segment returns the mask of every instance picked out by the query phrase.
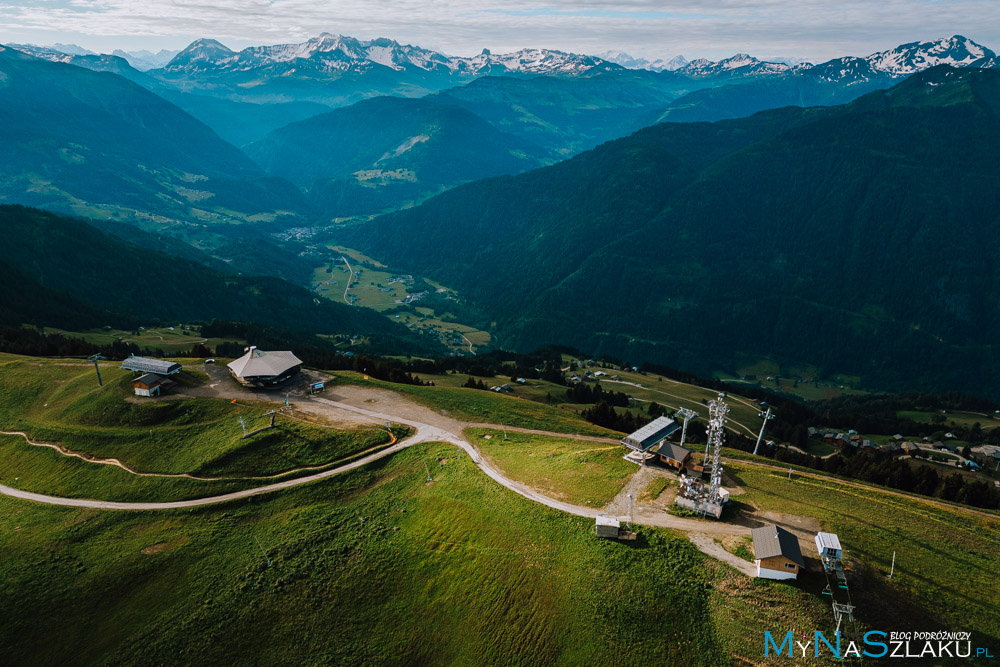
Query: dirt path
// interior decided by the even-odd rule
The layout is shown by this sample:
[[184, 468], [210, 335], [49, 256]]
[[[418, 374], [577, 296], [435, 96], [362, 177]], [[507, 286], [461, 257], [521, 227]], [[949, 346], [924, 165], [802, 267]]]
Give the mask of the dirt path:
[[[0, 435], [21, 436], [28, 445], [53, 449], [61, 455], [82, 460], [88, 463], [118, 467], [130, 474], [141, 477], [170, 478], [183, 478], [203, 482], [268, 480], [275, 479], [313, 470], [318, 470], [329, 467], [345, 459], [340, 459], [320, 464], [295, 468], [269, 475], [257, 476], [235, 476], [231, 477], [223, 476], [197, 476], [187, 473], [157, 473], [137, 471], [116, 458], [103, 458], [72, 450], [58, 444], [44, 442], [32, 441], [26, 433], [21, 431], [0, 431]], [[391, 439], [389, 443], [373, 446], [354, 455], [365, 454], [397, 443], [397, 439], [391, 431], [387, 431]]]
[[[482, 456], [478, 449], [461, 435], [463, 430], [472, 426], [500, 429], [499, 425], [466, 423], [416, 403], [395, 392], [363, 386], [344, 385], [331, 387], [326, 396], [296, 396], [296, 410], [342, 423], [377, 423], [392, 422], [408, 425], [416, 431], [413, 436], [350, 463], [310, 475], [219, 496], [172, 502], [121, 502], [53, 497], [19, 490], [0, 484], [0, 494], [40, 503], [110, 510], [168, 510], [212, 505], [274, 492], [317, 481], [355, 469], [419, 443], [440, 442], [452, 444], [466, 452], [481, 471], [502, 486], [528, 499], [556, 510], [582, 517], [595, 518], [598, 514], [611, 513], [621, 520], [627, 520], [627, 505], [622, 509], [620, 499], [631, 491], [636, 499], [648, 482], [641, 469], [613, 502], [603, 509], [580, 506], [553, 499], [523, 483], [507, 477]], [[720, 522], [674, 516], [648, 504], [638, 504], [633, 507], [632, 522], [639, 524], [682, 531], [692, 535], [692, 542], [703, 552], [746, 572], [748, 563], [726, 552], [711, 536], [749, 535], [749, 527], [745, 524]], [[209, 395], [260, 400], [260, 396], [246, 391], [232, 383], [219, 381], [190, 391], [189, 395]], [[612, 443], [615, 439], [523, 429], [527, 432], [557, 437]], [[782, 467], [740, 460], [735, 463], [784, 471]], [[955, 509], [953, 505], [896, 493], [900, 496]], [[873, 487], [837, 479], [841, 483], [868, 489]], [[824, 475], [797, 472], [793, 473], [827, 480]], [[302, 382], [310, 381], [318, 374], [304, 373]], [[992, 513], [967, 511], [996, 518]]]
[[653, 468], [644, 466], [639, 466], [636, 471], [614, 499], [604, 507], [604, 512], [613, 515], [628, 515], [630, 508], [635, 509], [639, 496], [646, 487], [657, 475]]
[[[427, 442], [443, 442], [453, 444], [466, 452], [481, 471], [502, 486], [532, 501], [563, 512], [592, 519], [605, 510], [575, 505], [553, 499], [520, 482], [508, 478], [481, 455], [477, 448], [458, 435], [465, 424], [407, 400], [391, 392], [351, 386], [337, 387], [334, 397], [341, 400], [316, 396], [305, 399], [303, 407], [311, 406], [319, 413], [346, 411], [376, 422], [388, 421], [406, 424], [415, 430], [414, 436], [353, 462], [312, 475], [213, 497], [170, 502], [120, 502], [56, 497], [23, 491], [0, 484], [0, 494], [44, 504], [111, 510], [143, 511], [180, 509], [212, 505], [274, 492], [317, 481], [357, 468], [416, 444]], [[661, 512], [647, 511], [633, 512], [634, 523], [687, 531], [695, 530], [711, 534], [744, 534], [749, 530], [744, 527], [677, 517]], [[391, 414], [352, 404], [357, 402], [381, 408], [396, 408]], [[432, 422], [426, 423], [400, 414], [420, 416]]]
[[752, 578], [756, 576], [756, 568], [755, 564], [747, 561], [725, 550], [722, 545], [716, 542], [712, 536], [704, 533], [690, 533], [688, 538], [701, 552], [729, 565]]

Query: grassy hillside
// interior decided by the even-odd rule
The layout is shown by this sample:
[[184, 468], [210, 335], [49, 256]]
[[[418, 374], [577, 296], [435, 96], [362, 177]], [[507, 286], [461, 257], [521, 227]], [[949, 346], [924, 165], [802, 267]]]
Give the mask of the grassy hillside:
[[548, 496], [571, 503], [593, 507], [602, 507], [612, 500], [636, 470], [635, 464], [622, 460], [622, 446], [612, 440], [602, 443], [513, 432], [505, 433], [503, 429], [466, 429], [465, 435], [477, 448], [509, 478], [523, 481]]
[[[774, 604], [734, 618], [727, 608], [733, 590], [742, 587], [734, 572], [704, 559], [686, 540], [663, 531], [648, 530], [634, 546], [595, 539], [591, 523], [539, 507], [495, 485], [449, 447], [431, 445], [403, 452], [380, 465], [276, 496], [211, 510], [158, 514], [100, 513], [37, 506], [0, 498], [0, 544], [7, 555], [0, 564], [5, 583], [0, 599], [20, 612], [0, 628], [0, 644], [29, 664], [113, 662], [175, 664], [226, 662], [314, 662], [402, 664], [665, 664], [720, 665], [730, 663], [732, 641], [778, 618], [809, 628], [825, 616], [822, 605], [790, 586], [768, 586], [763, 594]], [[426, 484], [422, 460], [433, 464], [435, 481]]]
[[[825, 480], [792, 474], [752, 467], [744, 464], [730, 464], [726, 470], [747, 493], [737, 499], [762, 510], [816, 517], [825, 529], [837, 533], [853, 566], [851, 595], [858, 607], [857, 616], [867, 627], [880, 629], [919, 630], [938, 630], [945, 627], [973, 632], [973, 645], [990, 645], [994, 656], [1000, 648], [1000, 620], [995, 599], [983, 592], [992, 589], [1000, 550], [1000, 517], [934, 505], [924, 500], [891, 495], [872, 488], [858, 488], [831, 479]], [[897, 557], [893, 579], [886, 579], [894, 551]]]
[[[253, 499], [189, 511], [105, 512], [46, 506], [0, 497], [0, 605], [18, 612], [0, 627], [0, 645], [26, 665], [116, 663], [184, 664], [218, 662], [381, 664], [683, 664], [712, 666], [761, 662], [764, 629], [834, 629], [822, 577], [807, 573], [795, 585], [754, 581], [701, 554], [684, 536], [642, 526], [634, 544], [596, 539], [591, 521], [544, 508], [498, 486], [452, 445], [431, 443], [413, 447], [344, 475]], [[1000, 544], [1000, 518], [844, 483], [762, 468], [743, 461], [727, 464], [726, 475], [736, 493], [729, 520], [752, 526], [770, 517], [838, 532], [849, 556], [851, 589], [861, 630], [971, 630], [975, 645], [1000, 648], [1000, 627], [989, 591]], [[0, 354], [0, 428], [19, 428], [161, 469], [216, 469], [244, 473], [310, 461], [309, 456], [347, 455], [371, 444], [365, 431], [331, 433], [317, 424], [284, 424], [282, 441], [241, 441], [231, 432], [236, 414], [259, 415], [256, 407], [208, 399], [126, 403], [125, 373], [106, 367], [104, 389], [96, 388], [92, 368], [81, 362], [46, 361]], [[594, 442], [485, 429], [467, 431], [484, 455], [513, 478], [556, 498], [593, 507], [609, 502], [636, 468], [620, 460], [620, 448]], [[176, 499], [245, 488], [249, 482], [198, 483], [184, 479], [144, 478], [25, 445], [19, 438], [0, 437], [0, 483], [39, 492], [111, 499]], [[390, 386], [406, 395], [456, 416], [517, 424], [587, 432], [573, 412], [470, 388]], [[387, 387], [348, 372], [336, 381]], [[893, 580], [884, 577], [894, 550], [898, 553]]]
[[574, 433], [588, 435], [617, 435], [614, 432], [586, 421], [575, 412], [538, 403], [530, 399], [524, 399], [481, 390], [458, 387], [402, 385], [364, 378], [362, 373], [337, 371], [337, 381], [386, 389], [400, 393], [415, 401], [458, 419], [475, 423], [500, 424], [565, 433]]
[[542, 165], [547, 152], [520, 138], [503, 132], [471, 112], [442, 100], [378, 97], [320, 115], [278, 129], [260, 141], [246, 147], [247, 153], [270, 174], [284, 177], [310, 190], [314, 207], [329, 219], [398, 209], [404, 202], [422, 199], [460, 183], [503, 174], [518, 173]]
[[[277, 407], [273, 402], [233, 403], [223, 399], [192, 399], [129, 402], [132, 373], [113, 367], [102, 367], [103, 387], [98, 387], [92, 366], [83, 362], [44, 362], [11, 356], [0, 360], [4, 381], [0, 386], [0, 430], [24, 431], [32, 440], [53, 443], [85, 456], [116, 460], [137, 472], [174, 475], [186, 473], [201, 477], [262, 477], [342, 461], [391, 442], [390, 434], [381, 427], [339, 429], [294, 414], [278, 416], [275, 428], [244, 440], [238, 418], [243, 417], [249, 430], [265, 426], [268, 420], [264, 413]], [[5, 481], [20, 478], [14, 485], [25, 490], [110, 499], [206, 496], [253, 484], [196, 481], [157, 477], [139, 478], [117, 467], [85, 463], [49, 449], [29, 446], [21, 438], [5, 436], [0, 452]], [[181, 384], [197, 384], [199, 380], [186, 371], [175, 377]]]

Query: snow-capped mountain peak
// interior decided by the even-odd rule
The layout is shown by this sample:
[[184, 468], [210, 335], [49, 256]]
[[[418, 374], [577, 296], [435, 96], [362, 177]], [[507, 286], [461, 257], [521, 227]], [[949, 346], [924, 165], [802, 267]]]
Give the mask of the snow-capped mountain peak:
[[164, 69], [171, 70], [178, 70], [193, 69], [198, 70], [222, 66], [231, 61], [236, 53], [216, 40], [207, 38], [201, 38], [193, 42], [170, 60]]
[[609, 63], [601, 58], [552, 50], [529, 48], [506, 54], [493, 54], [487, 51], [471, 58], [450, 58], [456, 69], [463, 69], [478, 73], [500, 73], [504, 72], [534, 74], [578, 74]]
[[694, 60], [689, 62], [677, 71], [690, 76], [700, 78], [719, 75], [760, 76], [783, 74], [795, 68], [785, 63], [770, 62], [762, 61], [745, 53], [739, 53], [727, 58], [714, 62], [703, 58]]
[[893, 49], [872, 54], [866, 58], [873, 70], [885, 73], [895, 77], [904, 76], [942, 64], [946, 64], [958, 67], [997, 67], [996, 53], [960, 35], [950, 37], [932, 41], [916, 42], [901, 45]]
[[682, 55], [678, 55], [665, 62], [661, 60], [654, 61], [653, 65], [655, 69], [659, 64], [663, 62], [662, 69], [672, 71], [680, 69], [686, 65], [689, 61]]
[[674, 57], [669, 60], [659, 59], [651, 61], [645, 58], [638, 57], [634, 57], [627, 53], [617, 50], [611, 50], [598, 54], [596, 57], [607, 62], [613, 63], [629, 69], [643, 69], [657, 72], [666, 70], [673, 71], [679, 69], [688, 63], [687, 59], [680, 55]]

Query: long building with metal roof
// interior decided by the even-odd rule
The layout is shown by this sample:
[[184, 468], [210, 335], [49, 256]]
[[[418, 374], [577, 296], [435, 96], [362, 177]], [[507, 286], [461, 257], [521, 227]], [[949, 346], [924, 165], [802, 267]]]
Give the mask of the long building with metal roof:
[[669, 417], [661, 416], [621, 440], [622, 444], [631, 449], [644, 452], [650, 449], [655, 445], [662, 441], [681, 428], [678, 423]]
[[123, 361], [121, 368], [125, 370], [142, 373], [152, 373], [163, 376], [173, 375], [181, 371], [182, 367], [179, 363], [144, 357], [139, 357], [132, 355]]

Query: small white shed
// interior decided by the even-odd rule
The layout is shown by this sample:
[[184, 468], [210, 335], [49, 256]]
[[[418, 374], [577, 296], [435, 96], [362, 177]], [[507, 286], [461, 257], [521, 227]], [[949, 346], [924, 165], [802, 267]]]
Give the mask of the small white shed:
[[620, 521], [615, 518], [603, 515], [596, 516], [596, 534], [598, 537], [615, 538], [619, 537], [620, 527]]
[[820, 532], [816, 534], [815, 541], [818, 553], [821, 558], [842, 559], [842, 548], [837, 534]]

